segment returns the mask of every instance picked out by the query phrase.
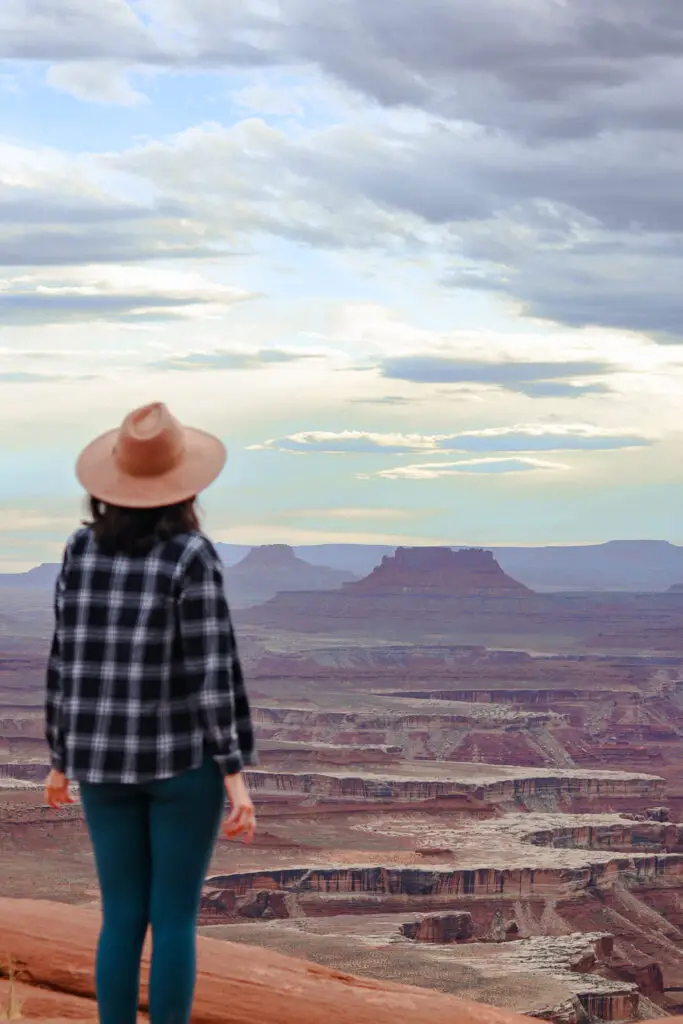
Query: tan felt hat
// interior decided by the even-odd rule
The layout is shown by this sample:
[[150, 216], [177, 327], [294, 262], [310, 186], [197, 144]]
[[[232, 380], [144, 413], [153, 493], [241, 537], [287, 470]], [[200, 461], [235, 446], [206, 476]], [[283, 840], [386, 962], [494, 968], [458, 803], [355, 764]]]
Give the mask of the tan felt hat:
[[193, 497], [206, 488], [220, 475], [227, 458], [226, 449], [219, 439], [202, 431], [181, 425], [163, 403], [154, 403], [135, 410], [126, 416], [121, 426], [98, 437], [85, 448], [77, 461], [76, 474], [83, 487], [94, 497], [105, 503], [130, 508], [152, 508], [175, 504]]

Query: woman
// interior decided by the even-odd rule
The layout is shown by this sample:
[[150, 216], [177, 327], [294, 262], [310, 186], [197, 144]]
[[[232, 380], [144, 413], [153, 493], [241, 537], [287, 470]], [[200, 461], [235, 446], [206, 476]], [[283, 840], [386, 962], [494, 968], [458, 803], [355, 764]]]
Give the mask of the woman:
[[254, 810], [241, 770], [256, 760], [250, 712], [224, 590], [221, 561], [211, 543], [200, 530], [195, 509], [195, 496], [218, 477], [227, 458], [223, 445], [214, 437], [180, 425], [163, 404], [154, 404], [132, 412], [119, 428], [94, 440], [78, 458], [77, 477], [91, 496], [92, 521], [69, 540], [55, 590], [55, 630], [47, 676], [46, 727], [52, 766], [46, 785], [46, 801], [52, 808], [72, 802], [68, 780], [78, 781], [102, 893], [103, 923], [97, 952], [96, 985], [101, 1024], [134, 1024], [137, 1018], [140, 959], [148, 924], [154, 937], [148, 1000], [152, 1024], [189, 1023], [195, 978], [195, 929], [201, 889], [221, 820], [226, 793], [232, 809], [225, 825], [226, 835], [251, 840], [255, 827]]

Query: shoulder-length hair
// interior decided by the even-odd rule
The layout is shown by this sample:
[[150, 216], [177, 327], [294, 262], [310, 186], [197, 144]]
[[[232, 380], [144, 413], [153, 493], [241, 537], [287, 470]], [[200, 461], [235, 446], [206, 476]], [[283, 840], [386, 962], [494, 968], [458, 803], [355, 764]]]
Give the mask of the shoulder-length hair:
[[146, 555], [158, 543], [169, 540], [176, 535], [198, 531], [200, 526], [195, 497], [176, 504], [146, 509], [135, 509], [108, 504], [90, 496], [89, 505], [91, 517], [84, 525], [89, 526], [99, 547], [108, 554], [122, 553], [132, 556]]

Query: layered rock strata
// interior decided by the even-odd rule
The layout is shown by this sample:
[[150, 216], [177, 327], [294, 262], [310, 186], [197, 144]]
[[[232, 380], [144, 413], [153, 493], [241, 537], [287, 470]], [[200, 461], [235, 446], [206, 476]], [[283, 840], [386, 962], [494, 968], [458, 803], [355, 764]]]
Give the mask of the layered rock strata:
[[[214, 876], [206, 881], [211, 889], [232, 892], [239, 897], [258, 891], [273, 891], [297, 894], [299, 908], [325, 905], [304, 902], [307, 894], [335, 897], [354, 894], [368, 894], [385, 897], [429, 897], [459, 900], [471, 897], [508, 896], [515, 899], [534, 896], [566, 898], [582, 890], [610, 889], [616, 885], [642, 888], [659, 881], [673, 882], [679, 889], [683, 884], [683, 854], [659, 855], [642, 855], [615, 857], [579, 866], [504, 869], [489, 867], [454, 869], [445, 868], [391, 867], [365, 865], [311, 868], [286, 868], [269, 871], [245, 872], [227, 876]], [[378, 902], [377, 909], [391, 905]]]
[[480, 764], [450, 764], [443, 770], [433, 764], [398, 765], [390, 775], [388, 765], [384, 772], [341, 773], [332, 771], [300, 772], [249, 771], [247, 775], [250, 787], [257, 796], [298, 795], [324, 800], [395, 801], [406, 803], [472, 796], [477, 800], [503, 807], [555, 807], [563, 805], [568, 811], [573, 803], [590, 802], [603, 808], [628, 801], [631, 806], [651, 802], [653, 797], [664, 792], [664, 781], [655, 776], [582, 770], [554, 770], [538, 771]]
[[431, 914], [419, 916], [415, 921], [407, 922], [401, 926], [401, 934], [407, 938], [417, 942], [426, 942], [438, 944], [447, 944], [466, 941], [472, 938], [474, 931], [474, 925], [471, 914], [464, 912], [459, 913]]
[[[401, 842], [410, 836], [429, 843], [373, 863], [369, 854], [318, 854], [318, 864], [211, 876], [203, 903], [202, 924], [221, 937], [252, 941], [273, 949], [290, 949], [327, 965], [395, 978], [405, 971], [423, 978], [423, 983], [462, 995], [471, 991], [466, 968], [478, 964], [475, 990], [481, 998], [525, 1009], [523, 997], [550, 1021], [630, 1020], [640, 995], [666, 1006], [678, 1006], [675, 989], [683, 983], [683, 852], [662, 853], [661, 842], [679, 845], [683, 829], [666, 821], [635, 821], [616, 815], [560, 815], [520, 814], [473, 822], [443, 814], [441, 824], [424, 812], [369, 817], [356, 827], [359, 833]], [[534, 958], [552, 940], [557, 956], [562, 950], [583, 950], [582, 957], [571, 959], [571, 973], [585, 975], [541, 1007], [546, 960]], [[600, 933], [607, 925], [615, 937], [601, 939], [597, 957], [583, 955], [590, 942], [578, 932]], [[508, 976], [511, 963], [520, 981], [512, 1005], [496, 980]], [[457, 964], [432, 958], [429, 949], [456, 950]], [[396, 943], [397, 930], [412, 945], [413, 955]], [[510, 945], [509, 961], [488, 947]], [[223, 900], [224, 913], [217, 912], [218, 900]]]

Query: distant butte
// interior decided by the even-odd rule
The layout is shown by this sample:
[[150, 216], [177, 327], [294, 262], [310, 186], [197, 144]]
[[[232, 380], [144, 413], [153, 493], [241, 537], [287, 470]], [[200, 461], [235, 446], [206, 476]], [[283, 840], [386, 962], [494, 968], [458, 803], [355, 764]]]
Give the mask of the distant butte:
[[423, 635], [427, 622], [431, 633], [452, 635], [459, 639], [472, 638], [483, 615], [488, 629], [494, 615], [497, 634], [516, 636], [518, 620], [528, 623], [530, 614], [539, 599], [535, 593], [505, 573], [490, 551], [478, 549], [453, 550], [446, 547], [400, 547], [392, 555], [383, 557], [381, 563], [363, 579], [347, 583], [335, 590], [286, 592], [283, 586], [277, 596], [257, 607], [251, 607], [237, 621], [252, 627], [283, 629], [297, 632], [336, 635], [342, 632], [368, 632], [386, 639]]
[[234, 566], [233, 571], [245, 570], [251, 568], [294, 568], [298, 566], [310, 567], [303, 560], [298, 558], [293, 548], [285, 544], [272, 544], [252, 548], [243, 559]]
[[294, 549], [286, 544], [273, 544], [252, 548], [242, 560], [230, 568], [226, 568], [226, 586], [229, 597], [237, 607], [268, 600], [279, 592], [333, 590], [340, 588], [343, 584], [354, 579], [353, 573], [318, 565], [313, 565], [298, 557]]
[[453, 550], [446, 547], [418, 547], [414, 548], [398, 548], [393, 556], [385, 556], [377, 567], [363, 579], [346, 585], [344, 590], [375, 594], [396, 593], [407, 593], [440, 596], [457, 596], [461, 595], [484, 596], [494, 595], [519, 596], [533, 592], [505, 573], [490, 551], [475, 549]]
[[281, 583], [291, 585], [292, 589], [302, 589], [308, 586], [315, 588], [328, 586], [333, 587], [354, 579], [353, 573], [320, 565], [313, 565], [298, 557], [294, 549], [287, 544], [272, 544], [252, 548], [243, 559], [227, 571], [229, 576], [239, 579], [256, 579], [259, 574], [271, 574]]

